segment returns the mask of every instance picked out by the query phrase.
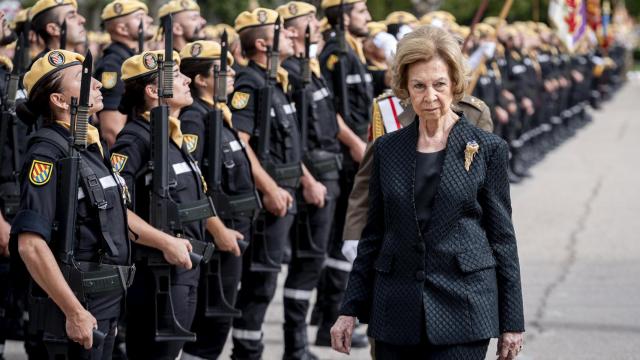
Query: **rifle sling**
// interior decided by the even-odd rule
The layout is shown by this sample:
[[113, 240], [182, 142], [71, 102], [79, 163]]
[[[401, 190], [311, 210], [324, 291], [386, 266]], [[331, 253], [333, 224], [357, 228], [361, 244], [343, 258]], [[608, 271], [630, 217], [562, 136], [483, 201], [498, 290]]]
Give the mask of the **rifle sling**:
[[[109, 233], [106, 196], [98, 177], [93, 170], [89, 167], [81, 156], [80, 161], [80, 179], [83, 189], [87, 195], [91, 204], [97, 210], [103, 240], [106, 245], [106, 251], [111, 256], [118, 256], [119, 253]], [[62, 137], [57, 131], [49, 128], [42, 128], [40, 136], [38, 136], [38, 140], [47, 142], [55, 146], [65, 154], [68, 154], [68, 145], [67, 140]]]

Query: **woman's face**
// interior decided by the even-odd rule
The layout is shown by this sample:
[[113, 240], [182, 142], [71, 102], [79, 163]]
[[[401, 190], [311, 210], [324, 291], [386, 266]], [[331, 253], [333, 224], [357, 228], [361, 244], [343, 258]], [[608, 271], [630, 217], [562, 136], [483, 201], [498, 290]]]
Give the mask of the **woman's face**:
[[[66, 104], [71, 104], [71, 98], [75, 97], [79, 99], [80, 94], [82, 71], [82, 65], [74, 65], [62, 70], [61, 79], [62, 80], [61, 85], [62, 90], [61, 93], [64, 97]], [[103, 97], [100, 91], [102, 84], [94, 78], [91, 78], [91, 83], [89, 97], [89, 114], [93, 114], [102, 110], [104, 106], [103, 103]]]
[[192, 104], [193, 100], [189, 86], [191, 79], [180, 72], [178, 65], [174, 65], [173, 72], [173, 97], [168, 99], [167, 98], [167, 103], [170, 107], [179, 109]]
[[453, 99], [453, 90], [448, 68], [446, 64], [442, 59], [436, 57], [429, 61], [421, 61], [409, 65], [407, 72], [407, 86], [412, 106], [420, 119], [428, 121], [441, 119], [450, 109]]

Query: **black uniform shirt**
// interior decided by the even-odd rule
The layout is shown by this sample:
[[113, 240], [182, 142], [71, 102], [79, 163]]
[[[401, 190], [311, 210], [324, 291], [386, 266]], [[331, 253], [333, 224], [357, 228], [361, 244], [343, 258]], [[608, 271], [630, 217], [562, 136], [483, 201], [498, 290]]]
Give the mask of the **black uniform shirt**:
[[[307, 146], [310, 151], [314, 149], [321, 149], [329, 152], [336, 153], [340, 153], [340, 144], [337, 138], [339, 130], [333, 100], [333, 96], [325, 79], [318, 76], [312, 70], [311, 75], [311, 81], [308, 86], [312, 101], [309, 101], [308, 118], [308, 126]], [[289, 73], [289, 79], [294, 90], [302, 89], [302, 65], [303, 59], [295, 57], [290, 57], [284, 61], [282, 65]]]
[[[268, 146], [269, 150], [269, 155], [274, 164], [285, 164], [300, 163], [301, 159], [300, 133], [296, 116], [295, 104], [291, 102], [282, 85], [278, 84], [273, 89], [271, 112], [271, 132]], [[236, 75], [234, 92], [231, 98], [231, 106], [234, 128], [245, 133], [251, 134], [251, 145], [254, 151], [260, 156], [258, 146], [260, 118], [258, 119], [258, 101], [260, 90], [265, 84], [266, 71], [251, 60], [248, 65], [240, 70]]]
[[97, 62], [94, 77], [102, 82], [101, 92], [103, 96], [104, 110], [117, 110], [124, 90], [124, 84], [121, 78], [121, 67], [123, 62], [128, 58], [135, 55], [135, 51], [123, 44], [118, 42], [114, 42], [104, 49], [103, 57]]
[[[222, 165], [221, 178], [221, 187], [225, 194], [230, 195], [238, 195], [254, 191], [254, 185], [249, 158], [244, 150], [245, 144], [242, 143], [235, 130], [230, 127], [228, 122], [225, 120], [222, 129], [222, 140], [220, 146]], [[206, 136], [206, 123], [210, 107], [204, 100], [196, 98], [191, 106], [183, 109], [180, 116], [182, 130], [187, 144], [187, 149], [198, 163], [202, 165], [208, 143]]]
[[[114, 168], [124, 178], [131, 194], [133, 210], [142, 218], [148, 221], [150, 214], [149, 209], [150, 201], [149, 196], [152, 184], [152, 175], [148, 168], [148, 164], [151, 159], [150, 123], [141, 116], [129, 117], [127, 123], [118, 136], [112, 148], [111, 162]], [[173, 141], [169, 141], [169, 183], [176, 183], [170, 186], [170, 196], [177, 204], [188, 204], [204, 198], [203, 186], [199, 169], [183, 144], [181, 148]], [[196, 267], [189, 270], [173, 268], [172, 283], [183, 285], [197, 285], [199, 272]], [[198, 241], [205, 241], [203, 220], [182, 224], [182, 235]]]
[[[372, 75], [367, 71], [366, 64], [362, 63], [352, 48], [347, 47], [347, 53], [344, 60], [346, 63], [346, 74], [343, 75], [348, 94], [349, 106], [350, 113], [348, 118], [341, 114], [345, 120], [346, 124], [352, 128], [356, 134], [365, 139], [367, 135], [367, 131], [372, 111], [373, 96]], [[319, 60], [323, 76], [327, 80], [331, 90], [335, 97], [336, 106], [339, 100], [338, 82], [343, 80], [337, 78], [337, 74], [339, 55], [340, 50], [338, 40], [333, 31], [330, 35], [319, 56]], [[337, 106], [337, 113], [343, 111]]]
[[[51, 142], [41, 130], [36, 133], [29, 144], [21, 174], [21, 202], [20, 209], [12, 225], [12, 234], [17, 235], [28, 232], [37, 234], [53, 247], [57, 246], [56, 235], [53, 227], [57, 208], [64, 205], [72, 199], [58, 199], [59, 160], [67, 156], [66, 151]], [[122, 190], [117, 176], [113, 174], [108, 163], [96, 144], [91, 144], [79, 155], [100, 180], [107, 203], [108, 231], [118, 251], [118, 256], [112, 257], [105, 253], [101, 256], [101, 250], [106, 250], [99, 219], [97, 209], [90, 204], [89, 198], [80, 186], [78, 193], [78, 202], [76, 226], [75, 260], [90, 262], [121, 265], [126, 265], [129, 260], [129, 248], [127, 234], [126, 208], [123, 201]], [[114, 318], [120, 315], [120, 306], [121, 294], [97, 295], [88, 296], [89, 310], [98, 320]], [[64, 142], [69, 135], [68, 130], [57, 124], [48, 125]]]

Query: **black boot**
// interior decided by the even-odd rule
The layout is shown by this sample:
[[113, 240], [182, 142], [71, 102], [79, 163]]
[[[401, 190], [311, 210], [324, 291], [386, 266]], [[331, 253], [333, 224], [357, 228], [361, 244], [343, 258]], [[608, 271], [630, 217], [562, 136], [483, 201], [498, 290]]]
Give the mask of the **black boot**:
[[317, 356], [309, 351], [306, 327], [295, 329], [284, 329], [284, 349], [283, 360], [318, 360]]

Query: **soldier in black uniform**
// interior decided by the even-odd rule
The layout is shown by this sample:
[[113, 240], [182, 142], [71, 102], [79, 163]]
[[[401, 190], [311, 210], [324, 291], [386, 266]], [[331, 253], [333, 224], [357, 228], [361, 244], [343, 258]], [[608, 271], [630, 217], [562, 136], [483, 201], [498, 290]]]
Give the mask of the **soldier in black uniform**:
[[[289, 264], [289, 275], [284, 285], [284, 300], [285, 316], [284, 331], [285, 359], [313, 359], [318, 358], [308, 351], [306, 318], [313, 289], [316, 287], [324, 262], [334, 220], [336, 201], [340, 193], [339, 175], [342, 159], [340, 143], [338, 139], [340, 131], [329, 86], [322, 76], [318, 60], [309, 58], [310, 82], [304, 96], [307, 96], [306, 145], [304, 151], [304, 163], [308, 172], [302, 179], [302, 192], [298, 194], [299, 207], [294, 228], [292, 232], [293, 244], [292, 260]], [[309, 27], [309, 42], [314, 44], [321, 40], [320, 24], [316, 18], [316, 7], [307, 3], [294, 1], [281, 6], [277, 10], [285, 21], [284, 26], [293, 33], [294, 56], [290, 57], [283, 62], [283, 67], [288, 71], [294, 94], [300, 94], [304, 87], [305, 37], [307, 26]], [[298, 109], [303, 105], [296, 98]], [[298, 111], [299, 120], [302, 112]]]
[[31, 28], [42, 41], [45, 48], [33, 59], [34, 61], [41, 57], [52, 49], [59, 49], [61, 45], [61, 34], [62, 26], [66, 21], [66, 45], [65, 49], [73, 51], [78, 46], [83, 46], [86, 40], [85, 18], [79, 14], [76, 0], [38, 0], [31, 8], [29, 15], [31, 19]]
[[147, 4], [136, 0], [117, 0], [105, 5], [101, 15], [101, 19], [105, 29], [109, 34], [112, 42], [104, 51], [101, 59], [96, 63], [95, 76], [103, 85], [102, 92], [104, 99], [104, 109], [98, 114], [101, 134], [108, 144], [112, 145], [119, 131], [125, 126], [126, 116], [117, 110], [124, 90], [124, 85], [121, 79], [121, 65], [128, 58], [145, 49], [139, 49], [138, 36], [139, 27], [142, 22], [144, 31], [143, 40], [150, 40], [153, 35], [150, 26], [153, 20], [148, 14]]
[[[60, 199], [65, 190], [61, 188], [60, 160], [68, 156], [68, 143], [71, 96], [79, 97], [82, 55], [67, 51], [54, 50], [35, 62], [24, 78], [24, 86], [30, 98], [21, 111], [32, 111], [31, 117], [42, 116], [44, 125], [30, 140], [21, 174], [21, 196], [20, 207], [12, 225], [12, 252], [19, 253], [35, 282], [32, 293], [52, 300], [48, 313], [32, 312], [30, 320], [38, 328], [55, 326], [65, 333], [74, 343], [69, 343], [68, 356], [75, 359], [110, 359], [117, 322], [120, 315], [124, 292], [132, 274], [129, 264], [129, 243], [127, 237], [127, 211], [124, 203], [122, 182], [110, 169], [107, 150], [100, 142], [97, 129], [88, 124], [87, 149], [79, 151], [80, 167], [86, 167], [81, 176], [77, 199]], [[57, 263], [62, 234], [52, 224], [63, 220], [57, 218], [56, 208], [65, 206], [68, 201], [78, 201], [73, 258], [74, 270]], [[98, 292], [92, 290], [86, 282], [69, 284], [66, 276], [81, 273], [84, 280], [98, 276], [113, 279]], [[93, 78], [89, 96], [90, 114], [103, 108], [99, 82]], [[100, 346], [92, 348], [92, 331], [95, 327], [108, 336]], [[140, 229], [138, 219], [129, 219], [131, 229]], [[95, 199], [102, 199], [99, 209]], [[55, 323], [56, 315], [60, 316], [60, 323]], [[90, 179], [100, 179], [96, 183]]]
[[[197, 310], [192, 329], [197, 335], [196, 342], [185, 344], [183, 359], [190, 355], [205, 359], [217, 359], [222, 351], [231, 327], [233, 311], [231, 307], [235, 305], [242, 269], [242, 260], [241, 251], [246, 248], [250, 240], [254, 212], [259, 209], [259, 201], [251, 171], [251, 164], [245, 149], [245, 143], [241, 141], [233, 126], [231, 112], [225, 103], [217, 103], [223, 115], [221, 142], [217, 144], [221, 159], [219, 189], [216, 184], [209, 182], [208, 189], [215, 201], [224, 196], [229, 202], [222, 201], [215, 203], [220, 221], [217, 225], [212, 241], [216, 243], [216, 250], [210, 263], [202, 267]], [[188, 44], [181, 51], [180, 71], [191, 79], [190, 87], [194, 101], [192, 105], [183, 109], [180, 115], [181, 127], [188, 150], [196, 161], [201, 165], [212, 166], [214, 160], [209, 158], [208, 149], [216, 140], [207, 137], [207, 131], [211, 125], [209, 115], [213, 108], [214, 92], [218, 80], [214, 76], [214, 67], [220, 68], [221, 46], [213, 41], [197, 41]], [[234, 72], [231, 67], [234, 61], [230, 51], [226, 59], [228, 66], [227, 93], [231, 93], [233, 89]], [[213, 309], [207, 308], [210, 301]], [[204, 292], [205, 286], [210, 290]], [[216, 295], [217, 303], [212, 297]], [[218, 276], [210, 275], [218, 272]]]
[[172, 0], [159, 8], [158, 13], [158, 20], [170, 14], [172, 15], [173, 27], [173, 46], [176, 51], [181, 51], [187, 43], [205, 39], [204, 27], [206, 26], [206, 20], [201, 16], [199, 4], [192, 0]]
[[[260, 359], [264, 348], [261, 329], [268, 306], [275, 293], [278, 273], [283, 259], [283, 249], [288, 242], [296, 210], [296, 192], [302, 175], [300, 133], [295, 112], [295, 107], [287, 93], [289, 86], [287, 72], [279, 66], [276, 84], [272, 87], [271, 106], [266, 115], [270, 115], [270, 138], [263, 139], [267, 151], [260, 153], [260, 125], [265, 119], [259, 119], [260, 95], [267, 77], [268, 51], [274, 43], [274, 28], [279, 16], [277, 12], [269, 9], [258, 8], [250, 12], [244, 11], [235, 19], [235, 28], [239, 35], [243, 50], [249, 60], [249, 64], [237, 73], [234, 92], [231, 103], [234, 127], [238, 130], [241, 139], [252, 147], [247, 147], [257, 188], [262, 194], [264, 209], [255, 226], [254, 236], [245, 257], [240, 291], [238, 295], [237, 306], [242, 312], [242, 317], [234, 319], [232, 335], [234, 344], [232, 359]], [[279, 62], [294, 54], [289, 31], [280, 28], [279, 39]]]
[[[128, 115], [127, 123], [118, 136], [112, 149], [111, 162], [114, 169], [124, 178], [131, 194], [133, 211], [144, 219], [150, 217], [149, 197], [152, 175], [149, 168], [151, 139], [149, 112], [158, 102], [157, 73], [157, 57], [162, 51], [144, 51], [124, 61], [122, 68], [122, 79], [126, 88], [121, 103], [120, 110]], [[173, 57], [177, 61], [173, 73], [173, 98], [168, 99], [170, 140], [168, 152], [170, 192], [171, 199], [179, 205], [186, 206], [205, 199], [204, 186], [199, 168], [187, 150], [177, 117], [181, 109], [193, 102], [188, 85], [191, 81], [178, 71], [179, 57], [175, 51]], [[134, 359], [152, 358], [157, 359], [175, 359], [180, 352], [184, 342], [178, 341], [156, 342], [154, 331], [154, 280], [150, 268], [141, 260], [137, 263], [138, 273], [127, 298], [127, 326], [126, 343], [128, 356]], [[205, 222], [201, 218], [181, 224], [182, 230], [174, 234], [182, 239], [171, 237], [157, 247], [163, 250], [165, 246], [176, 250], [179, 255], [176, 260], [164, 255], [168, 262], [177, 266], [172, 268], [170, 289], [176, 318], [183, 328], [189, 329], [195, 312], [199, 274], [198, 269], [193, 269], [188, 254], [192, 247], [185, 237], [201, 242], [205, 241]], [[140, 250], [134, 246], [134, 252]]]
[[[367, 73], [366, 63], [359, 38], [367, 35], [366, 23], [372, 20], [365, 2], [360, 0], [343, 0], [343, 7], [340, 0], [323, 0], [322, 6], [332, 30], [319, 58], [322, 73], [334, 95], [337, 112], [349, 128], [364, 141], [366, 138], [372, 110], [371, 106], [374, 98], [371, 74]], [[330, 329], [335, 321], [351, 267], [351, 263], [345, 259], [342, 253], [343, 238], [342, 233], [349, 195], [353, 186], [353, 181], [364, 152], [356, 154], [343, 148], [344, 158], [340, 181], [340, 196], [337, 202], [334, 228], [329, 248], [329, 255], [319, 282], [317, 307], [322, 316], [315, 345], [330, 346]], [[340, 41], [335, 30], [341, 17], [340, 8], [346, 16], [344, 36], [347, 44], [346, 55], [341, 57]], [[344, 95], [338, 92], [340, 81], [346, 81], [349, 114], [343, 114], [343, 109], [340, 105]], [[355, 335], [351, 346], [358, 347], [369, 346], [365, 336]], [[337, 74], [339, 60], [345, 62], [346, 74], [342, 74], [343, 80]]]

